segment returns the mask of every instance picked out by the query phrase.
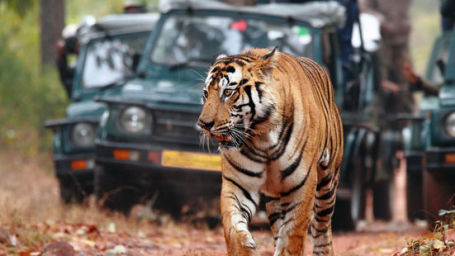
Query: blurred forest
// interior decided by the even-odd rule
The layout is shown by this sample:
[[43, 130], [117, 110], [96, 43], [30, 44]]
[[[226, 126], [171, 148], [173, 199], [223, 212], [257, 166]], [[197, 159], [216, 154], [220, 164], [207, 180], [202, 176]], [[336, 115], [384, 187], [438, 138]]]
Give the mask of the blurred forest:
[[440, 25], [441, 20], [439, 12], [439, 1], [417, 0], [413, 0], [411, 9], [412, 29], [410, 41], [410, 47], [413, 63], [418, 74], [425, 75], [426, 66], [435, 38], [440, 35], [442, 31]]
[[[40, 1], [30, 0], [0, 0], [0, 53], [0, 148], [23, 151], [28, 154], [34, 154], [40, 151], [50, 151], [52, 143], [51, 139], [52, 133], [43, 127], [44, 120], [65, 117], [65, 108], [68, 102], [54, 66], [40, 67], [40, 25], [39, 21], [40, 9]], [[434, 1], [422, 0], [414, 0], [411, 12], [413, 23], [413, 30], [411, 40], [411, 49], [415, 67], [419, 74], [424, 74], [426, 63], [434, 38], [440, 34], [438, 5]], [[76, 24], [86, 15], [93, 15], [97, 18], [110, 13], [118, 13], [122, 11], [123, 0], [104, 1], [100, 0], [80, 0], [76, 1], [65, 1], [65, 24]], [[158, 1], [147, 1], [148, 5]]]
[[[4, 149], [19, 150], [29, 154], [33, 154], [39, 151], [51, 149], [52, 133], [44, 128], [43, 124], [45, 120], [55, 118], [63, 118], [68, 100], [62, 87], [56, 70], [54, 66], [40, 67], [40, 25], [39, 21], [40, 9], [40, 1], [30, 0], [0, 0], [0, 50], [0, 146]], [[98, 0], [65, 1], [65, 24], [77, 23], [85, 16], [89, 14], [98, 17], [111, 13], [122, 13], [123, 0], [104, 1]]]

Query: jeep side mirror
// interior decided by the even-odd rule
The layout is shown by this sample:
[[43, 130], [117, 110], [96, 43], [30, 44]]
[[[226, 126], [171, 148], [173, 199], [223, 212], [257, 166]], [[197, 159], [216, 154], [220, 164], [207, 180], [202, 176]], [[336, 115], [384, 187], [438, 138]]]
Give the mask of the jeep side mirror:
[[442, 59], [438, 59], [436, 62], [436, 66], [437, 66], [440, 72], [441, 76], [444, 76], [445, 70], [445, 64], [443, 60]]
[[131, 68], [133, 72], [135, 72], [137, 68], [140, 61], [141, 55], [140, 53], [134, 53], [132, 57], [132, 66]]

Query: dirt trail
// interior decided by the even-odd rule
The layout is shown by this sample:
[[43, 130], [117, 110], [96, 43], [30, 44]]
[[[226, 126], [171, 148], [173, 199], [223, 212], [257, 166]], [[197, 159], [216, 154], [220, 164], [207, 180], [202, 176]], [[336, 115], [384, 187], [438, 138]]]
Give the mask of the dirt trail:
[[[52, 158], [46, 155], [26, 157], [10, 152], [0, 152], [0, 232], [0, 255], [41, 255], [44, 250], [74, 250], [76, 255], [134, 255], [185, 256], [226, 255], [222, 228], [211, 230], [204, 228], [196, 228], [192, 225], [173, 222], [168, 216], [147, 209], [137, 216], [128, 218], [118, 214], [100, 211], [95, 206], [93, 200], [86, 205], [65, 207], [60, 204], [58, 194], [58, 185], [53, 173]], [[399, 218], [392, 223], [373, 222], [370, 216], [360, 228], [361, 232], [339, 233], [334, 234], [334, 248], [338, 255], [363, 255], [391, 255], [405, 247], [408, 241], [426, 234], [424, 229], [411, 225]], [[269, 232], [265, 230], [252, 232], [262, 256], [273, 255], [273, 241]], [[310, 242], [308, 238], [306, 254], [311, 254]], [[60, 244], [51, 244], [56, 241], [66, 241]]]

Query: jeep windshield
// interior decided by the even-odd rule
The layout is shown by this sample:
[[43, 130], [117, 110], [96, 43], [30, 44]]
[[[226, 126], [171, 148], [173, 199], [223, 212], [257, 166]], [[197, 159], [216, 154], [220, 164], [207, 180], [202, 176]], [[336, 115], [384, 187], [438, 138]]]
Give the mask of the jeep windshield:
[[250, 48], [271, 48], [278, 46], [281, 51], [297, 56], [313, 57], [312, 36], [310, 28], [296, 23], [290, 24], [284, 19], [273, 19], [264, 15], [263, 17], [256, 15], [238, 14], [234, 17], [228, 16], [200, 15], [196, 12], [191, 14], [178, 14], [170, 15], [163, 24], [151, 56], [152, 63], [166, 65], [171, 69], [186, 66], [201, 66], [206, 67], [220, 54], [233, 55]]
[[447, 35], [442, 37], [438, 40], [437, 44], [434, 48], [434, 58], [432, 63], [430, 63], [428, 77], [429, 81], [435, 84], [442, 84], [444, 81], [444, 75], [445, 67], [448, 62], [450, 50], [450, 46], [452, 37]]
[[83, 65], [82, 81], [82, 85], [87, 88], [96, 88], [111, 85], [121, 81], [133, 74], [133, 60], [134, 56], [141, 53], [146, 43], [149, 33], [147, 32], [141, 32], [139, 33], [134, 33], [111, 36], [101, 38], [92, 40], [86, 45], [86, 51]]

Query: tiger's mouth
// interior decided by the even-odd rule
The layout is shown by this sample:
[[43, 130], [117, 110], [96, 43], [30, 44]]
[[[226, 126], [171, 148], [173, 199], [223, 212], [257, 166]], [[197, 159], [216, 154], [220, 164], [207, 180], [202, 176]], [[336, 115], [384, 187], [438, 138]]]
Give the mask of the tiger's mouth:
[[214, 135], [213, 133], [213, 137], [219, 142], [228, 142], [228, 143], [232, 142], [232, 138], [229, 136], [222, 136]]
[[227, 134], [221, 134], [217, 135], [212, 133], [211, 136], [219, 142], [219, 148], [223, 150], [229, 150], [240, 147], [240, 143], [233, 137], [229, 133]]

